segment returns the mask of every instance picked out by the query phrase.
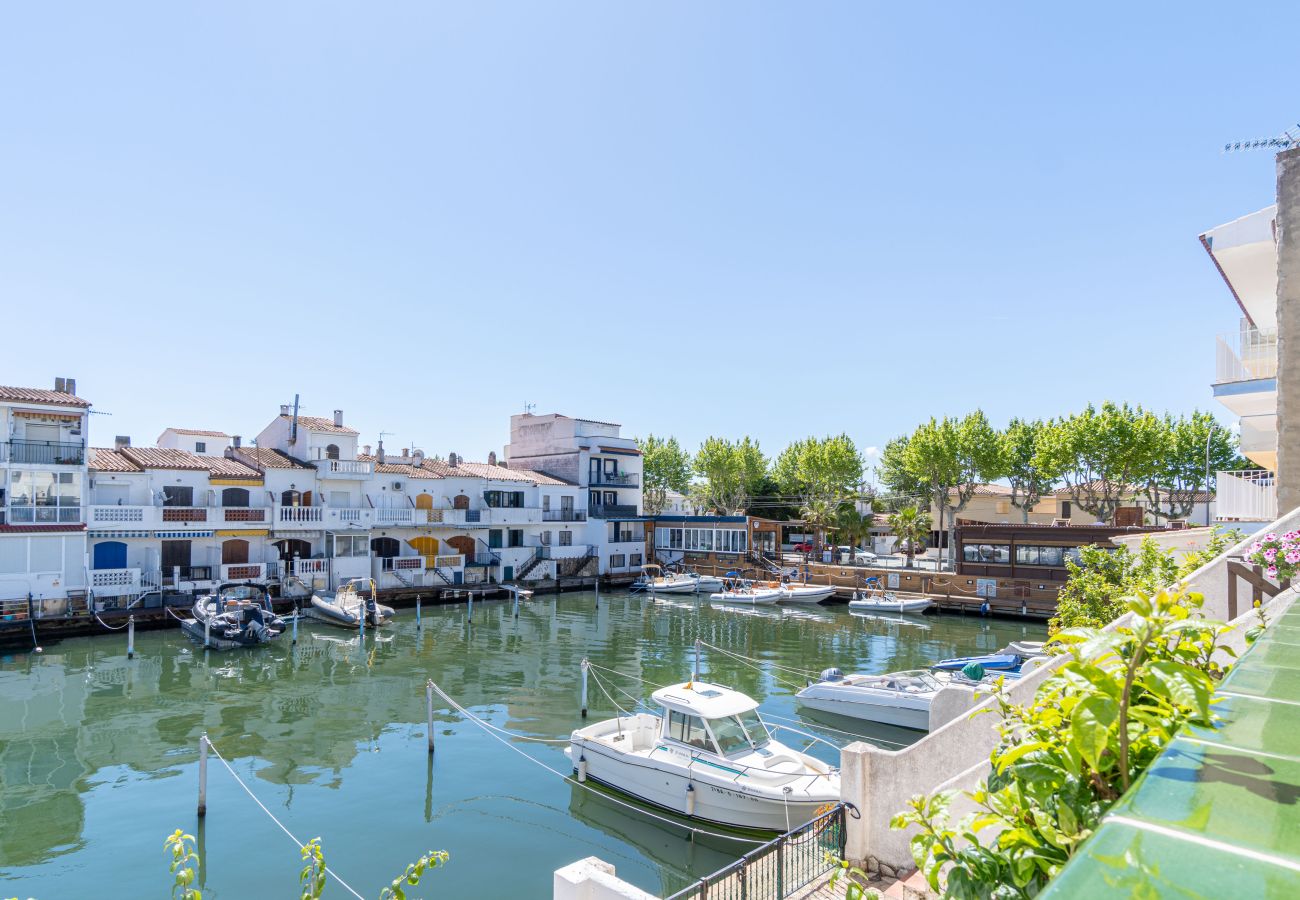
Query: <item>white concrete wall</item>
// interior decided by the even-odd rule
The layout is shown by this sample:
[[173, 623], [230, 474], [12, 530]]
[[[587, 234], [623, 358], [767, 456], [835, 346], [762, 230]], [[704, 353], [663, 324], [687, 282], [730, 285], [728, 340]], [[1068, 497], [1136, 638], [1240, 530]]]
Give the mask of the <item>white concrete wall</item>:
[[553, 882], [553, 900], [654, 900], [654, 896], [616, 877], [614, 866], [595, 857], [588, 857], [555, 871]]

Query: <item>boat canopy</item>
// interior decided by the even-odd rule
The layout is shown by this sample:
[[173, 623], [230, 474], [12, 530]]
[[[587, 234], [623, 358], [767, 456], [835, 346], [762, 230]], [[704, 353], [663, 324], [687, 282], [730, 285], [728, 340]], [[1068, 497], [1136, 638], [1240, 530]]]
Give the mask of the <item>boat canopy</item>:
[[759, 703], [743, 693], [718, 685], [697, 681], [664, 687], [653, 693], [652, 698], [656, 703], [666, 708], [686, 712], [707, 719], [716, 719], [736, 715], [756, 709]]
[[648, 574], [653, 574], [659, 572], [661, 567], [655, 564], [646, 564], [641, 567], [643, 571]]

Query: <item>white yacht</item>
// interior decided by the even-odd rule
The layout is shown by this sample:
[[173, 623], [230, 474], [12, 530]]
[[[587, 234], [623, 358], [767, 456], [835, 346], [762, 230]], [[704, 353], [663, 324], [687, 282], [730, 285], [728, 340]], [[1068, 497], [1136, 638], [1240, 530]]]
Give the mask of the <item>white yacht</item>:
[[710, 599], [715, 602], [751, 605], [762, 604], [773, 604], [784, 598], [785, 594], [780, 586], [773, 587], [752, 582], [742, 578], [735, 572], [729, 572], [720, 591], [710, 594]]
[[775, 740], [757, 712], [757, 702], [742, 693], [714, 684], [692, 681], [659, 689], [651, 696], [663, 714], [639, 713], [599, 722], [573, 731], [567, 752], [580, 781], [590, 779], [657, 806], [688, 817], [738, 828], [784, 832], [810, 821], [822, 806], [840, 802], [839, 770]]
[[819, 679], [796, 693], [798, 703], [813, 709], [863, 720], [928, 731], [930, 705], [943, 684], [929, 672], [918, 670], [876, 675], [856, 674], [846, 675], [837, 668], [823, 670]]
[[697, 592], [707, 592], [720, 591], [724, 585], [723, 579], [714, 575], [705, 575], [690, 571], [685, 574], [695, 580]]
[[[347, 628], [358, 629], [363, 614], [367, 624], [374, 626], [389, 623], [396, 612], [391, 607], [376, 603], [377, 589], [374, 579], [352, 579], [336, 592], [314, 591], [309, 604], [303, 612], [310, 617]], [[369, 587], [369, 597], [361, 593], [361, 587]]]
[[828, 585], [819, 585], [795, 582], [785, 582], [780, 585], [785, 595], [782, 601], [801, 603], [819, 603], [824, 600], [831, 598], [835, 592], [835, 587]]
[[699, 589], [697, 578], [685, 573], [665, 574], [660, 566], [652, 564], [642, 565], [642, 576], [631, 586], [635, 590], [645, 591], [653, 594], [664, 593], [697, 593]]
[[877, 589], [864, 592], [855, 591], [848, 605], [851, 611], [898, 613], [920, 613], [932, 606], [934, 601], [927, 597], [901, 598], [892, 593]]

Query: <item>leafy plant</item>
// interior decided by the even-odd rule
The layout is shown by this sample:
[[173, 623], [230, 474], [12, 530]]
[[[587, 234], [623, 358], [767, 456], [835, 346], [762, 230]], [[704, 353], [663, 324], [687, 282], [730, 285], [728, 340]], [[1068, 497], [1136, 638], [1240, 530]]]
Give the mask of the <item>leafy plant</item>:
[[446, 864], [449, 859], [449, 854], [445, 851], [435, 851], [431, 850], [414, 863], [407, 866], [405, 872], [381, 890], [380, 900], [405, 900], [406, 896], [402, 885], [413, 886], [418, 885], [422, 876], [428, 871]]
[[644, 439], [638, 439], [637, 443], [643, 454], [643, 505], [647, 515], [660, 515], [667, 507], [667, 496], [669, 491], [683, 493], [688, 489], [691, 475], [691, 459], [674, 437], [660, 438], [652, 434]]
[[724, 514], [733, 514], [743, 511], [767, 472], [767, 462], [758, 444], [748, 437], [736, 442], [711, 436], [703, 442], [693, 461], [693, 470], [703, 480], [695, 486], [694, 492], [701, 505]]
[[195, 838], [178, 829], [165, 839], [165, 850], [169, 851], [172, 857], [169, 870], [174, 877], [172, 892], [173, 900], [202, 900], [202, 891], [191, 887], [194, 882], [197, 874], [195, 866], [200, 862], [195, 847]]
[[1129, 623], [1110, 631], [1071, 629], [1053, 638], [1069, 648], [1072, 658], [1042, 684], [1028, 705], [1014, 705], [999, 683], [995, 697], [1002, 721], [989, 775], [970, 795], [978, 810], [954, 824], [948, 810], [956, 791], [917, 797], [891, 822], [894, 828], [917, 827], [911, 843], [913, 857], [933, 889], [953, 898], [1030, 898], [1040, 891], [1095, 829], [1105, 813], [1187, 723], [1212, 724], [1212, 688], [1223, 673], [1218, 658], [1232, 653], [1218, 643], [1225, 627], [1199, 617], [1200, 595], [1164, 590], [1131, 598], [1125, 606], [1134, 616]]
[[1065, 560], [1069, 576], [1059, 593], [1056, 615], [1049, 624], [1053, 631], [1074, 627], [1099, 627], [1112, 621], [1124, 611], [1126, 598], [1138, 592], [1150, 594], [1187, 576], [1240, 540], [1240, 532], [1215, 530], [1203, 550], [1186, 554], [1180, 563], [1172, 550], [1164, 549], [1150, 537], [1143, 537], [1136, 552], [1123, 545], [1117, 548], [1085, 546], [1079, 548], [1079, 561]]
[[320, 839], [316, 836], [301, 848], [302, 859], [306, 863], [300, 873], [301, 900], [318, 900], [324, 890], [326, 882], [327, 870]]
[[852, 865], [846, 860], [837, 857], [829, 851], [825, 851], [825, 861], [832, 866], [831, 876], [827, 886], [833, 891], [842, 877], [845, 881], [844, 890], [846, 900], [875, 900], [882, 896], [880, 892], [863, 884], [869, 877], [867, 873], [861, 869]]
[[929, 513], [919, 507], [905, 507], [889, 515], [888, 522], [891, 530], [899, 542], [905, 547], [909, 568], [912, 564], [917, 546], [923, 546], [930, 533], [931, 522]]

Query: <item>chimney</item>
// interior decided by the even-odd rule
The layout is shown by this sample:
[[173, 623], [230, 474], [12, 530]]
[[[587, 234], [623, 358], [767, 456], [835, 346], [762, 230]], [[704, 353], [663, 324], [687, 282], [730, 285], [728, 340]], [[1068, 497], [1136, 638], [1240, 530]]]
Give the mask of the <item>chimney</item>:
[[382, 441], [381, 439], [378, 443], [376, 458], [377, 464], [384, 464], [385, 460], [385, 454]]
[[116, 450], [120, 450], [130, 446], [131, 444], [131, 440], [129, 436], [119, 435], [114, 438], [114, 447]]
[[65, 378], [66, 391], [68, 394], [75, 395], [76, 393], [76, 381], [72, 378]]
[[371, 446], [373, 445], [367, 444], [363, 446], [362, 450], [364, 455], [369, 456], [371, 455]]
[[491, 451], [488, 456], [488, 464], [493, 466], [497, 466], [497, 458], [495, 452]]
[[54, 390], [61, 393], [66, 392], [66, 379], [63, 377], [55, 377]]
[[280, 415], [287, 418], [290, 414], [290, 404], [282, 404], [280, 407]]
[[333, 422], [336, 427], [343, 427], [343, 411], [339, 409], [333, 410]]
[[235, 449], [239, 449], [241, 446], [241, 440], [242, 440], [240, 435], [233, 435], [232, 438], [232, 447]]
[[450, 467], [456, 468], [458, 464], [458, 458], [456, 453], [453, 452], [449, 454], [448, 462]]

